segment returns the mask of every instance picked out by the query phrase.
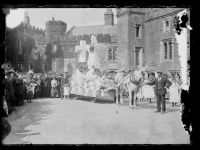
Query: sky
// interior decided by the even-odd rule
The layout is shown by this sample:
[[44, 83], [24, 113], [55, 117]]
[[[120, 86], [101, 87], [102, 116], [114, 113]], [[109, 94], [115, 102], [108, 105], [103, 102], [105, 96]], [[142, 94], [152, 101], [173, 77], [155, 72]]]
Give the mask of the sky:
[[[64, 21], [67, 25], [67, 30], [68, 30], [73, 26], [80, 26], [99, 25], [103, 25], [104, 23], [104, 13], [106, 12], [106, 8], [20, 8], [18, 9], [10, 10], [10, 14], [6, 16], [6, 23], [7, 27], [12, 28], [13, 28], [19, 25], [24, 19], [24, 12], [28, 12], [28, 14], [30, 18], [30, 24], [36, 27], [43, 29], [45, 29], [45, 22], [49, 20], [52, 20], [52, 17], [54, 17], [54, 20], [59, 20]], [[112, 10], [114, 14], [114, 23], [117, 23], [116, 14], [116, 10], [114, 7]]]

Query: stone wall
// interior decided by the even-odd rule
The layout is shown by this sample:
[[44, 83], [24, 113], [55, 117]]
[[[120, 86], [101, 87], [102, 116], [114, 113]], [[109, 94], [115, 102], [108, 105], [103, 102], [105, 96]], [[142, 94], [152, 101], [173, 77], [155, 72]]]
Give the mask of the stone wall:
[[[144, 49], [144, 15], [140, 14], [133, 14], [129, 16], [129, 30], [128, 34], [129, 44], [129, 56], [130, 64], [130, 68], [132, 68], [136, 65], [135, 62], [135, 56], [134, 56], [135, 54], [134, 49], [135, 51], [135, 47], [139, 47], [143, 49], [140, 50]], [[136, 24], [140, 24], [141, 26], [141, 37], [137, 38], [136, 36], [136, 32], [135, 30]]]
[[64, 58], [64, 70], [62, 71], [70, 73], [71, 76], [73, 73], [76, 69], [76, 58]]
[[[152, 66], [151, 68], [154, 70], [159, 70], [163, 72], [167, 73], [172, 70], [176, 71], [180, 70], [180, 63], [177, 48], [177, 44], [175, 40], [173, 28], [173, 18], [174, 18], [176, 14], [174, 14], [170, 16], [167, 16], [168, 19], [169, 17], [171, 21], [170, 26], [170, 32], [163, 33], [163, 26], [162, 22], [166, 17], [163, 16], [163, 17], [152, 20], [145, 23], [145, 64], [148, 65]], [[161, 45], [161, 41], [165, 39], [169, 39], [170, 38], [172, 39], [173, 47], [173, 58], [174, 59], [165, 61], [161, 59], [161, 49], [162, 51]]]
[[60, 40], [60, 37], [65, 36], [65, 33], [67, 29], [67, 24], [61, 21], [56, 21], [53, 19], [54, 20], [47, 21], [45, 24], [46, 28], [45, 37], [47, 42], [49, 43], [56, 42]]
[[[130, 69], [134, 67], [135, 65], [134, 52], [135, 46], [143, 48], [144, 46], [144, 14], [142, 10], [139, 11], [139, 9], [130, 9], [126, 8], [128, 9], [122, 9], [118, 10], [118, 51], [117, 55], [118, 55], [117, 59], [121, 61], [118, 61], [119, 70], [121, 68]], [[135, 31], [135, 25], [137, 24], [141, 24], [141, 30], [142, 30], [141, 34], [142, 34], [141, 38], [136, 38]]]
[[117, 31], [118, 47], [117, 56], [118, 66], [119, 70], [121, 68], [130, 68], [129, 57], [129, 44], [128, 46], [129, 42], [127, 41], [129, 41], [128, 37], [129, 33], [127, 32], [129, 32], [128, 28], [129, 16], [125, 15], [122, 16], [121, 15], [119, 19], [118, 17], [118, 22], [117, 26], [119, 27], [117, 29], [118, 33]]

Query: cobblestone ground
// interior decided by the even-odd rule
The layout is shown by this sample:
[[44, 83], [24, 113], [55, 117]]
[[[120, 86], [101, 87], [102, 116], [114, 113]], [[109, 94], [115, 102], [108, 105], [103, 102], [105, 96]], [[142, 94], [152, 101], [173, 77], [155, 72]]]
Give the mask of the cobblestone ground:
[[167, 112], [164, 114], [154, 112], [156, 109], [156, 103], [139, 102], [136, 109], [129, 108], [127, 102], [119, 106], [113, 103], [101, 102], [92, 103], [85, 100], [71, 100], [49, 99], [37, 99], [18, 108], [10, 115], [8, 119], [12, 126], [12, 131], [5, 140], [3, 144], [30, 144], [28, 143], [37, 144], [189, 144], [189, 136], [183, 129], [180, 116], [180, 106], [172, 108], [170, 104], [167, 104]]

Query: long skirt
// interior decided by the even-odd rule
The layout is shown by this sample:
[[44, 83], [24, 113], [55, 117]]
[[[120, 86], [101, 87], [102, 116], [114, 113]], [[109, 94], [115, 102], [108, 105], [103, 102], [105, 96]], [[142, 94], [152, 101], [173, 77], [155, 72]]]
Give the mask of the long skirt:
[[58, 97], [58, 92], [57, 87], [52, 87], [51, 90], [51, 97], [54, 97], [52, 98]]
[[70, 92], [70, 87], [68, 86], [64, 86], [64, 90], [63, 94], [64, 96], [68, 96]]
[[149, 85], [145, 85], [142, 89], [143, 89], [143, 97], [146, 98], [155, 98], [156, 96], [155, 97], [154, 87]]
[[177, 86], [174, 84], [172, 84], [169, 89], [169, 102], [180, 102], [180, 95], [179, 91], [178, 86]]

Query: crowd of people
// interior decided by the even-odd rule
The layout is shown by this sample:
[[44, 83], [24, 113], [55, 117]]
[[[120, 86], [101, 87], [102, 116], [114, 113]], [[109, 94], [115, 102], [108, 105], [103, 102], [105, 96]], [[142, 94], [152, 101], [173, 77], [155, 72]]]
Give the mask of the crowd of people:
[[58, 73], [54, 75], [50, 72], [48, 73], [34, 73], [30, 71], [31, 72], [23, 73], [18, 73], [12, 70], [6, 73], [4, 82], [5, 88], [5, 98], [8, 105], [8, 107], [24, 105], [24, 100], [27, 100], [27, 102], [31, 102], [31, 99], [40, 98], [63, 98], [64, 86], [69, 86], [69, 83], [70, 77], [69, 73], [58, 74]]
[[[5, 98], [9, 107], [23, 105], [25, 99], [27, 102], [31, 102], [31, 99], [42, 98], [69, 98], [70, 90], [70, 84], [72, 84], [71, 79], [73, 79], [68, 72], [62, 73], [52, 74], [51, 72], [45, 73], [34, 73], [30, 71], [26, 73], [18, 72], [12, 71], [7, 72], [4, 80], [5, 86]], [[180, 102], [181, 84], [180, 75], [177, 73], [169, 75], [163, 74], [162, 77], [169, 79], [172, 84], [167, 90], [165, 98], [168, 98], [173, 107]], [[151, 103], [151, 99], [156, 98], [155, 85], [147, 84], [143, 84], [139, 90], [136, 97], [142, 101], [145, 99]], [[102, 72], [97, 69], [93, 72], [98, 76], [102, 78], [114, 79], [115, 73], [110, 73], [106, 71], [102, 71]], [[152, 82], [159, 77], [157, 74], [158, 73], [150, 72], [144, 76], [144, 83], [148, 82]]]
[[[177, 103], [180, 103], [181, 86], [181, 82], [180, 75], [177, 73], [171, 73], [170, 75], [164, 74], [160, 73], [162, 72], [157, 73], [153, 72], [149, 72], [145, 78], [144, 76], [144, 83], [148, 83], [149, 82], [151, 83], [157, 79], [158, 79], [158, 74], [162, 74], [161, 76], [164, 78], [168, 79], [171, 83], [169, 87], [169, 88], [166, 89], [165, 99], [168, 99], [172, 106], [173, 107], [177, 105]], [[137, 98], [141, 100], [142, 102], [145, 99], [151, 103], [153, 98], [154, 100], [156, 97], [155, 84], [151, 85], [152, 84], [144, 84], [139, 90], [139, 92], [137, 94]]]

